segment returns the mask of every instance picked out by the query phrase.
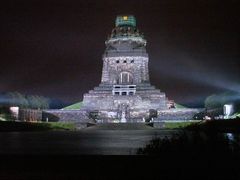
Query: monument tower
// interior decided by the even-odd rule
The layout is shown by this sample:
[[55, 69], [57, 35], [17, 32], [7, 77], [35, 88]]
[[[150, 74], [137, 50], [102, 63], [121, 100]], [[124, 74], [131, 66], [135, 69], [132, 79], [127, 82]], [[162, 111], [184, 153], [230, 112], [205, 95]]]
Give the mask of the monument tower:
[[150, 84], [149, 77], [148, 63], [149, 61], [148, 55], [146, 51], [146, 41], [143, 36], [136, 27], [136, 20], [134, 16], [130, 15], [126, 15], [122, 16], [117, 16], [114, 27], [110, 36], [105, 42], [106, 48], [102, 58], [103, 64], [101, 82], [98, 87], [96, 87], [84, 95], [82, 108], [90, 112], [96, 112], [98, 119], [108, 122], [116, 121], [125, 122], [135, 122], [142, 121], [150, 117], [150, 114], [162, 110], [168, 109], [167, 104], [167, 99], [164, 93]]
[[136, 27], [136, 20], [134, 16], [130, 15], [124, 15], [122, 16], [117, 16], [114, 27], [109, 38], [105, 41], [106, 47], [105, 51], [102, 57], [103, 63], [101, 82], [97, 87], [85, 94], [84, 94], [82, 106], [80, 109], [74, 109], [70, 110], [66, 109], [54, 110], [45, 110], [43, 113], [43, 119], [49, 119], [50, 121], [75, 122], [84, 126], [88, 123], [105, 122], [149, 122], [151, 119], [157, 128], [157, 123], [167, 120], [192, 120], [196, 114], [202, 111], [201, 109], [185, 108], [174, 108], [174, 102], [167, 99], [164, 92], [162, 92], [150, 84], [148, 65], [149, 59], [146, 50], [146, 41], [143, 36]]

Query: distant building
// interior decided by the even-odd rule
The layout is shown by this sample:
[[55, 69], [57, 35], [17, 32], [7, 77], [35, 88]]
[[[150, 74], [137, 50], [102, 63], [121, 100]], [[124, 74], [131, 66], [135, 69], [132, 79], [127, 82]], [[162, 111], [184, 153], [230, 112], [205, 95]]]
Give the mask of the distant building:
[[18, 119], [19, 117], [19, 107], [17, 106], [13, 106], [9, 108], [11, 114], [14, 119]]
[[224, 118], [228, 119], [230, 115], [231, 116], [233, 114], [234, 110], [233, 105], [231, 104], [226, 104], [223, 106]]

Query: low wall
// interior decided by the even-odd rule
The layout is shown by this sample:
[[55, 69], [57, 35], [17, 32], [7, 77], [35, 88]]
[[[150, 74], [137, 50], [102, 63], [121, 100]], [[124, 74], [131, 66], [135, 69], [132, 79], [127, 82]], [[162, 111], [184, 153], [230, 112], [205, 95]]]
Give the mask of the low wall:
[[158, 117], [154, 119], [154, 121], [171, 120], [192, 120], [196, 114], [201, 112], [203, 110], [201, 109], [195, 109], [191, 108], [187, 108], [185, 109], [176, 109], [160, 110], [158, 112]]
[[89, 119], [87, 111], [79, 110], [43, 110], [42, 119], [44, 121], [48, 121], [71, 122], [76, 122], [86, 123], [93, 122]]
[[[93, 119], [92, 121], [89, 117], [89, 112], [85, 110], [45, 110], [43, 111], [42, 120], [45, 121], [48, 119], [48, 121], [73, 122], [90, 123], [93, 123]], [[197, 109], [188, 108], [184, 109], [172, 109], [162, 110], [158, 110], [157, 115], [158, 117], [153, 119], [155, 122], [165, 120], [192, 120], [196, 114], [202, 111], [202, 109]], [[105, 120], [111, 120], [112, 122], [112, 118], [106, 117], [105, 116]]]
[[[20, 120], [31, 121], [41, 121], [58, 122], [56, 121], [63, 122], [86, 123], [96, 123], [91, 119], [89, 117], [89, 112], [86, 110], [34, 110], [21, 110], [19, 114]], [[202, 111], [202, 109], [193, 109], [188, 108], [184, 109], [178, 109], [158, 110], [157, 113], [158, 118], [154, 118], [154, 122], [156, 122], [165, 120], [192, 120], [196, 114]], [[140, 116], [140, 117], [149, 116], [149, 112], [134, 112]], [[133, 117], [131, 121], [138, 122], [140, 119], [142, 122], [142, 118], [137, 118], [137, 119]], [[115, 118], [117, 117], [107, 118], [105, 116], [104, 120], [108, 120], [111, 122]]]
[[18, 119], [21, 121], [25, 121], [34, 122], [41, 121], [42, 119], [42, 112], [41, 110], [29, 109], [20, 109], [18, 115]]

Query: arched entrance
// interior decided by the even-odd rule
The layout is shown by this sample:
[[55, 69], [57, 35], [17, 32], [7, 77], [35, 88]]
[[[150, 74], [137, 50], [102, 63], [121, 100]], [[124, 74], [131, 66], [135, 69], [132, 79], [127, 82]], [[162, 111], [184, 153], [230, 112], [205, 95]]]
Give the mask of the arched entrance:
[[133, 82], [133, 75], [131, 73], [127, 72], [121, 72], [119, 75], [118, 80], [118, 84], [132, 84]]

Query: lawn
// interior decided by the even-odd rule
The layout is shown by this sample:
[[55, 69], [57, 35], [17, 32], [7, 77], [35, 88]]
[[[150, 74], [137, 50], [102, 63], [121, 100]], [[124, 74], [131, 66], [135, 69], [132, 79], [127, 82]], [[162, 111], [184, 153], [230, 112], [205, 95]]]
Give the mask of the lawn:
[[0, 121], [14, 120], [13, 119], [13, 117], [9, 114], [5, 113], [1, 113], [3, 114], [0, 114]]
[[187, 108], [187, 107], [177, 103], [175, 103], [175, 108], [178, 109], [182, 109]]
[[71, 105], [64, 108], [62, 109], [67, 110], [73, 110], [80, 109], [83, 103], [82, 101]]

